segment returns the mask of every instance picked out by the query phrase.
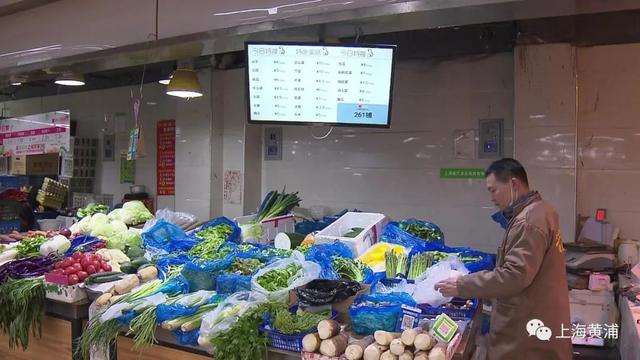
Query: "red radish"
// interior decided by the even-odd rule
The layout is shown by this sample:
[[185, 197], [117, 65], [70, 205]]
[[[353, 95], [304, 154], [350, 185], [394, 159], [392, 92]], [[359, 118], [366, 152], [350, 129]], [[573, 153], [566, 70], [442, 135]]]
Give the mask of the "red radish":
[[79, 279], [80, 282], [82, 282], [88, 277], [88, 273], [84, 271], [78, 271], [77, 275]]
[[102, 266], [102, 268], [105, 272], [109, 272], [112, 271], [112, 268], [110, 264], [106, 263], [105, 262]]
[[90, 275], [96, 273], [96, 269], [94, 265], [90, 265], [84, 270]]
[[82, 258], [82, 253], [78, 251], [74, 252], [72, 256], [74, 260], [77, 260]]
[[69, 285], [74, 285], [78, 283], [79, 282], [79, 278], [78, 275], [74, 274], [68, 276], [68, 281]]

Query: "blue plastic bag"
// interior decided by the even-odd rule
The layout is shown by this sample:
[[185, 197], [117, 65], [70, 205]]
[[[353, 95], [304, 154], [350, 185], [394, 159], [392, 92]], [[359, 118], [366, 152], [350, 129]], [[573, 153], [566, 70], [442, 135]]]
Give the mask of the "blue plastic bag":
[[332, 244], [322, 244], [316, 245], [310, 248], [305, 257], [306, 260], [315, 262], [321, 266], [320, 279], [339, 279], [340, 277], [338, 273], [334, 270], [332, 262], [334, 256], [353, 259], [351, 250], [345, 245], [339, 242], [335, 242]]
[[231, 294], [235, 293], [239, 291], [251, 291], [251, 275], [241, 275], [230, 273], [225, 273], [217, 275], [216, 284], [216, 292], [223, 294]]
[[158, 292], [160, 292], [171, 296], [172, 295], [184, 294], [197, 291], [198, 289], [194, 290], [190, 288], [190, 285], [187, 278], [182, 275], [179, 275], [172, 278], [163, 284], [160, 288]]
[[198, 232], [206, 229], [212, 227], [223, 224], [229, 225], [232, 229], [232, 233], [229, 236], [226, 241], [228, 242], [239, 243], [241, 242], [241, 230], [235, 221], [229, 219], [223, 216], [224, 217], [219, 217], [210, 221], [195, 229], [188, 232], [187, 235], [191, 236], [195, 236]]
[[116, 319], [121, 325], [125, 326], [129, 326], [130, 322], [138, 315], [135, 311], [128, 311]]
[[172, 254], [157, 258], [155, 264], [158, 269], [159, 273], [159, 279], [164, 280], [167, 275], [168, 269], [169, 266], [182, 265], [192, 261], [193, 258], [191, 256], [184, 254]]
[[200, 240], [192, 236], [188, 235], [179, 227], [160, 218], [148, 231], [142, 233], [143, 245], [164, 250], [170, 253], [178, 251], [187, 251], [197, 244]]
[[165, 321], [175, 319], [179, 317], [192, 315], [196, 313], [199, 307], [189, 307], [184, 305], [178, 304], [159, 304], [156, 308], [156, 322], [159, 324]]
[[463, 257], [480, 257], [479, 261], [471, 262], [465, 262], [463, 266], [472, 273], [484, 270], [492, 270], [495, 266], [496, 259], [494, 254], [485, 253], [464, 247], [449, 247], [437, 244], [439, 243], [428, 242], [419, 245], [413, 248], [409, 254], [408, 262], [410, 263], [413, 256], [420, 253], [431, 251], [439, 251], [453, 254], [458, 253]]
[[176, 330], [172, 332], [173, 335], [180, 345], [185, 345], [198, 346], [199, 329], [195, 329], [187, 332], [180, 330]]
[[[425, 221], [413, 219], [407, 219], [400, 222], [390, 222], [385, 228], [381, 237], [381, 241], [402, 245], [408, 248], [411, 248], [421, 244], [428, 243], [444, 244], [444, 235], [438, 226], [435, 224]], [[417, 223], [429, 227], [442, 234], [440, 239], [423, 239], [415, 236], [401, 229], [400, 224], [414, 224]]]
[[216, 279], [218, 274], [229, 268], [232, 263], [235, 256], [233, 253], [224, 258], [219, 260], [203, 262], [199, 261], [191, 261], [185, 264], [185, 266], [182, 271], [182, 275], [187, 279], [190, 290], [193, 292], [200, 290], [212, 290], [216, 289]]
[[378, 330], [382, 330], [391, 332], [395, 331], [397, 320], [401, 313], [401, 306], [404, 305], [416, 307], [416, 303], [409, 294], [402, 292], [393, 292], [388, 294], [383, 294], [361, 295], [355, 300], [349, 310], [351, 318], [353, 331], [359, 335], [370, 335]]
[[71, 247], [66, 251], [65, 256], [70, 257], [76, 251], [87, 249], [94, 245], [96, 245], [103, 241], [96, 237], [91, 236], [83, 236], [77, 237], [71, 241]]

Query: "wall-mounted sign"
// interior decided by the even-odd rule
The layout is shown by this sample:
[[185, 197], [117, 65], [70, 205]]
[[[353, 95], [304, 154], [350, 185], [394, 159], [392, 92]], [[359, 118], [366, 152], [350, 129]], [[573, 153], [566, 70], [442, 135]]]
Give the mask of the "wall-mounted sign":
[[480, 168], [440, 168], [440, 178], [455, 179], [485, 179], [485, 170]]
[[175, 120], [160, 120], [157, 125], [157, 189], [158, 195], [175, 195], [175, 141], [176, 135]]
[[64, 152], [69, 150], [70, 146], [70, 112], [67, 110], [59, 111], [0, 120], [0, 150], [3, 156], [27, 155]]

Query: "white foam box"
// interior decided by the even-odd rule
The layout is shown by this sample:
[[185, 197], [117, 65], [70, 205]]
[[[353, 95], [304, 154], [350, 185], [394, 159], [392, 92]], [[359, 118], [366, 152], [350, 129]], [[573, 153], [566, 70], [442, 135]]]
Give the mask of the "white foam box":
[[85, 289], [81, 285], [81, 283], [74, 285], [69, 285], [66, 281], [66, 276], [57, 274], [47, 273], [45, 276], [44, 286], [45, 290], [46, 298], [67, 303], [74, 303], [88, 298]]
[[[384, 214], [373, 213], [348, 212], [336, 221], [315, 235], [315, 243], [319, 244], [326, 243], [331, 243], [338, 241], [348, 246], [355, 257], [362, 255], [367, 249], [377, 242], [389, 220]], [[363, 228], [364, 230], [357, 236], [353, 238], [344, 237], [342, 236], [354, 228]]]
[[[572, 290], [569, 293], [570, 313], [571, 323], [578, 323], [587, 327], [592, 324], [599, 324], [603, 330], [605, 324], [612, 325], [610, 324], [619, 323], [619, 313], [615, 301], [615, 295], [613, 291]], [[572, 340], [573, 344], [584, 345], [604, 346], [604, 342], [599, 339], [594, 339], [574, 337]], [[571, 324], [566, 324], [565, 328], [571, 329]]]
[[[290, 214], [282, 216], [266, 219], [261, 222], [263, 230], [263, 237], [261, 243], [266, 244], [272, 243], [278, 233], [282, 232], [291, 233], [295, 232], [295, 218], [293, 214]], [[240, 217], [233, 219], [240, 225], [250, 223], [254, 220], [256, 215], [255, 214]]]

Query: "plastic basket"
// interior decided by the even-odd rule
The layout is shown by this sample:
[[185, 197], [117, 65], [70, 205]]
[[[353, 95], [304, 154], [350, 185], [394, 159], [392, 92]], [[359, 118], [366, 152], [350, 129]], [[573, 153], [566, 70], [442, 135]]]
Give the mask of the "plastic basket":
[[20, 178], [16, 176], [0, 176], [0, 189], [16, 189], [16, 190], [20, 188]]
[[[471, 299], [472, 303], [471, 307], [468, 309], [460, 309], [448, 308], [444, 306], [437, 307], [433, 307], [427, 304], [418, 304], [417, 307], [421, 310], [424, 317], [433, 317], [443, 313], [447, 315], [452, 318], [460, 318], [471, 319], [475, 313], [477, 309], [478, 305], [478, 299]], [[462, 306], [466, 304], [467, 300], [462, 299], [454, 298], [450, 303], [457, 306]]]
[[20, 221], [18, 220], [12, 220], [8, 221], [0, 221], [0, 234], [5, 234], [10, 233], [13, 231], [19, 231], [20, 229]]
[[[268, 342], [268, 346], [277, 349], [299, 353], [303, 351], [302, 340], [307, 334], [315, 332], [316, 329], [311, 329], [307, 332], [294, 334], [283, 334], [271, 328], [269, 322], [263, 322], [260, 326], [260, 330], [267, 338]], [[294, 313], [298, 310], [298, 305], [294, 305], [289, 308], [290, 312]], [[338, 311], [332, 311], [330, 319], [336, 319], [338, 316]]]

